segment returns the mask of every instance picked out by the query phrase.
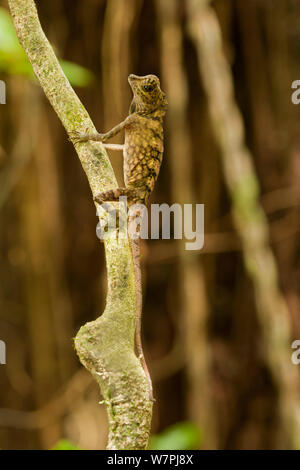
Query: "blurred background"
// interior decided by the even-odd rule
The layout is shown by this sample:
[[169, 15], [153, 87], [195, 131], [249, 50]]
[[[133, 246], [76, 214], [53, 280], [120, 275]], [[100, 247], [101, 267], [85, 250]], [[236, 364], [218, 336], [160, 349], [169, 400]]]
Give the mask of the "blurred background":
[[[300, 448], [300, 423], [299, 366], [292, 364], [292, 341], [300, 338], [300, 243], [299, 239], [300, 169], [299, 107], [291, 102], [292, 82], [300, 78], [300, 3], [296, 0], [126, 0], [41, 0], [36, 2], [44, 31], [51, 42], [70, 81], [100, 132], [106, 131], [126, 117], [132, 96], [127, 80], [128, 74], [157, 74], [170, 103], [165, 126], [165, 152], [161, 172], [151, 203], [205, 203], [205, 245], [201, 251], [186, 251], [182, 240], [146, 240], [142, 246], [143, 285], [144, 295], [143, 327], [144, 349], [153, 380], [156, 400], [154, 408], [151, 447], [165, 449], [249, 449]], [[18, 45], [5, 1], [0, 0], [0, 79], [6, 82], [6, 104], [0, 106], [0, 337], [7, 345], [6, 365], [0, 365], [0, 449], [39, 449], [60, 448], [105, 449], [107, 434], [106, 414], [97, 385], [79, 363], [72, 342], [80, 326], [100, 315], [105, 305], [106, 283], [104, 248], [96, 236], [97, 217], [85, 174], [60, 122], [34, 78], [22, 49]], [[122, 184], [122, 154], [116, 151], [110, 155], [118, 180]], [[122, 143], [122, 135], [113, 142]]]

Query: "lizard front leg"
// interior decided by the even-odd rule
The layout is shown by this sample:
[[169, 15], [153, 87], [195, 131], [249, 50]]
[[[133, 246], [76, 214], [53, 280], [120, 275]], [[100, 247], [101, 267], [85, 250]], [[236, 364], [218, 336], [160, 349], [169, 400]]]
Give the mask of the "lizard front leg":
[[110, 139], [116, 135], [132, 123], [133, 119], [134, 119], [132, 115], [127, 117], [124, 121], [112, 128], [111, 130], [104, 134], [96, 132], [90, 133], [82, 133], [78, 131], [72, 131], [71, 134], [72, 139], [75, 144], [90, 141], [98, 141], [105, 142]]

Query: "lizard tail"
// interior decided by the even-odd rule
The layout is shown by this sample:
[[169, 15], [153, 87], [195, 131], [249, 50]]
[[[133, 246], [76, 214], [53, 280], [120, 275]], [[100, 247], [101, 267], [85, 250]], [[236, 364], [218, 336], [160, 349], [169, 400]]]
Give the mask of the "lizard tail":
[[153, 394], [153, 390], [152, 383], [150, 375], [144, 356], [141, 337], [141, 330], [142, 308], [142, 285], [141, 278], [140, 255], [140, 239], [131, 239], [130, 242], [133, 258], [134, 270], [136, 283], [137, 297], [137, 307], [136, 324], [135, 341], [137, 353], [146, 376], [148, 382], [149, 390], [149, 399], [154, 402]]

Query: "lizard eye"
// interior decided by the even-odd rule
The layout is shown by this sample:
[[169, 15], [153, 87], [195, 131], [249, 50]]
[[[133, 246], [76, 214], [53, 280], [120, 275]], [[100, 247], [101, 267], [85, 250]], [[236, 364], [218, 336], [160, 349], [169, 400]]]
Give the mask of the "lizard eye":
[[145, 91], [150, 92], [154, 89], [154, 86], [152, 85], [144, 85], [143, 87]]

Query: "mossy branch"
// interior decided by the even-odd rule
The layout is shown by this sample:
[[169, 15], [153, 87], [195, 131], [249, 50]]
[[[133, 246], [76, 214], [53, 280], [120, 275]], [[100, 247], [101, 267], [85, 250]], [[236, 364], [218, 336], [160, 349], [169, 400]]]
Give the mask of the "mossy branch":
[[[148, 383], [141, 365], [134, 352], [134, 337], [136, 321], [137, 299], [137, 286], [134, 270], [132, 253], [128, 240], [108, 239], [105, 243], [108, 283], [108, 292], [105, 310], [101, 317], [83, 326], [79, 331], [75, 339], [75, 347], [82, 363], [93, 374], [99, 385], [107, 407], [110, 427], [108, 445], [108, 449], [146, 449], [148, 441], [152, 414], [152, 403], [149, 399]], [[54, 53], [41, 27], [35, 5], [34, 0], [8, 0], [19, 40], [29, 59], [41, 86], [69, 135], [74, 130], [94, 132], [95, 128], [87, 112], [78, 98], [64, 74]], [[87, 177], [93, 195], [105, 190], [117, 187], [116, 179], [108, 157], [101, 143], [94, 143], [76, 144], [76, 150]]]

